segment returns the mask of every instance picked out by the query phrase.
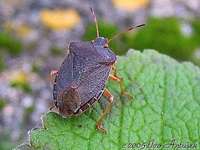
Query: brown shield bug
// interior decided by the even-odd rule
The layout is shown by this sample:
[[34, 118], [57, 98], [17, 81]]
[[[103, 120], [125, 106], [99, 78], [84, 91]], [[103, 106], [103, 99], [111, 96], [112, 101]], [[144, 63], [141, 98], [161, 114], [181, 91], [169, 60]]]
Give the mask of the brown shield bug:
[[[107, 80], [110, 79], [114, 80], [120, 83], [121, 90], [122, 94], [125, 94], [123, 87], [122, 79], [118, 78], [114, 72], [114, 75], [109, 74], [113, 68], [116, 61], [116, 55], [109, 49], [108, 44], [111, 40], [99, 36], [98, 25], [93, 9], [91, 9], [92, 14], [93, 14], [96, 27], [97, 34], [97, 38], [95, 40], [87, 42], [71, 42], [69, 46], [69, 53], [63, 62], [59, 70], [57, 71], [52, 71], [50, 75], [55, 75], [55, 79], [53, 89], [53, 93], [54, 103], [59, 112], [63, 117], [74, 116], [81, 114], [85, 111], [92, 105], [99, 100], [102, 95], [106, 97], [109, 103], [97, 121], [96, 125], [97, 129], [99, 129], [104, 132], [107, 131], [102, 127], [102, 122], [106, 115], [111, 109], [113, 100], [113, 96], [105, 86]], [[137, 27], [143, 26], [143, 24], [138, 26], [129, 28], [128, 31], [133, 29]], [[114, 38], [120, 34], [125, 32], [122, 32], [113, 37]]]

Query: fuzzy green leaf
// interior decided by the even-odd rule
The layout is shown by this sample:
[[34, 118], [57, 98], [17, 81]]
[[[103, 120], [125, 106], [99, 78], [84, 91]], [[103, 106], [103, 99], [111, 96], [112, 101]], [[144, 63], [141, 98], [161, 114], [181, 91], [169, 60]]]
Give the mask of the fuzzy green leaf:
[[[79, 117], [73, 117], [65, 119], [52, 112], [48, 113], [43, 116], [43, 128], [32, 130], [30, 134], [29, 144], [32, 149], [44, 149], [53, 150], [57, 149], [62, 150], [70, 149], [77, 150], [95, 150], [104, 150], [128, 149], [128, 146], [137, 149], [144, 147], [145, 143], [153, 142], [155, 144], [161, 144], [160, 149], [164, 149], [164, 146], [171, 143], [167, 149], [174, 149], [182, 145], [176, 145], [181, 143], [185, 146], [189, 146], [200, 150], [200, 69], [192, 64], [186, 62], [180, 63], [169, 57], [158, 53], [152, 50], [147, 50], [142, 53], [131, 49], [126, 56], [120, 57], [119, 56], [117, 65], [118, 75], [124, 78], [126, 90], [135, 97], [131, 100], [119, 95], [119, 85], [113, 81], [109, 81], [107, 86], [113, 94], [115, 96], [112, 111], [104, 121], [104, 125], [107, 130], [108, 134], [103, 134], [95, 129], [95, 124], [101, 110], [101, 104], [97, 103], [88, 111]], [[101, 98], [101, 102], [105, 102], [105, 98]], [[172, 145], [173, 138], [175, 144]], [[144, 144], [142, 145], [135, 145], [137, 144]], [[189, 149], [188, 147], [184, 149]]]

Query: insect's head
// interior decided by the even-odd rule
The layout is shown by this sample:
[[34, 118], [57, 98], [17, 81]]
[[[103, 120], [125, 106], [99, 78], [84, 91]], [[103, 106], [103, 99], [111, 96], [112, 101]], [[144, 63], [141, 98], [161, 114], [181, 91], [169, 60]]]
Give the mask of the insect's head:
[[108, 39], [103, 37], [97, 37], [95, 41], [93, 42], [97, 45], [105, 48], [108, 48]]
[[98, 23], [96, 17], [96, 16], [93, 9], [91, 8], [92, 15], [93, 15], [96, 28], [96, 33], [97, 37], [95, 41], [94, 40], [95, 44], [99, 45], [98, 44], [100, 45], [98, 46], [103, 46], [104, 48], [108, 48], [108, 46], [109, 42], [113, 40], [115, 38], [122, 34], [132, 30], [136, 28], [144, 26], [146, 24], [141, 24], [136, 26], [132, 26], [128, 28], [123, 31], [120, 32], [116, 34], [110, 39], [108, 40], [107, 38], [101, 37], [99, 35]]

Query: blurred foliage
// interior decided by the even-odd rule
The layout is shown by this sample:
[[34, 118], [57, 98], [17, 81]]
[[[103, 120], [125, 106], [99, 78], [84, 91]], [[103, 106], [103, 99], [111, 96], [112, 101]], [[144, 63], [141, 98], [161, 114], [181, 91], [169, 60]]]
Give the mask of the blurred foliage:
[[128, 40], [129, 46], [133, 48], [141, 50], [143, 49], [150, 48], [158, 50], [158, 51], [169, 55], [180, 60], [189, 60], [194, 51], [197, 46], [196, 43], [191, 36], [186, 36], [182, 33], [181, 28], [181, 22], [176, 18], [172, 17], [168, 17], [166, 18], [151, 18], [147, 21], [146, 25], [147, 24], [145, 28], [141, 30], [139, 30], [133, 38], [133, 40]]
[[0, 150], [10, 150], [16, 145], [12, 143], [11, 142], [11, 138], [9, 134], [9, 131], [3, 131], [3, 133], [0, 133], [1, 134], [0, 139]]
[[41, 72], [41, 68], [40, 65], [36, 64], [38, 63], [33, 63], [32, 66], [32, 71], [33, 73], [37, 73], [37, 74]]
[[[200, 49], [200, 20], [199, 20], [200, 18], [194, 18], [191, 23], [191, 24], [193, 31], [192, 33], [193, 37], [192, 37], [194, 42], [196, 43], [196, 46], [197, 44]], [[192, 61], [196, 64], [200, 66], [200, 51], [198, 48], [193, 55], [192, 57]]]
[[33, 92], [32, 91], [32, 89], [29, 83], [28, 82], [27, 75], [23, 72], [16, 72], [13, 76], [10, 82], [10, 85], [15, 88], [17, 88], [27, 93]]
[[52, 55], [54, 56], [58, 56], [63, 54], [63, 49], [59, 48], [61, 47], [56, 46], [52, 46], [50, 49]]
[[15, 80], [11, 81], [10, 85], [15, 88], [17, 88], [27, 93], [30, 93], [32, 90], [29, 84], [24, 82], [14, 81]]
[[19, 39], [18, 39], [9, 33], [7, 32], [2, 32], [1, 30], [0, 35], [0, 48], [7, 50], [9, 53], [10, 54], [15, 56], [20, 54], [22, 51], [22, 44]]
[[67, 9], [63, 10], [57, 9], [55, 10], [45, 9], [40, 12], [40, 19], [43, 24], [44, 25], [49, 28], [53, 30], [71, 29], [80, 22], [80, 16], [76, 10], [72, 9]]
[[[132, 48], [140, 50], [147, 49], [155, 49], [160, 52], [166, 54], [175, 58], [179, 60], [191, 60], [192, 55], [200, 43], [196, 41], [200, 39], [200, 23], [196, 22], [193, 26], [196, 26], [195, 30], [196, 34], [195, 36], [191, 35], [186, 35], [182, 33], [181, 26], [181, 22], [177, 18], [173, 17], [159, 18], [154, 18], [152, 17], [148, 19], [145, 27], [141, 28], [136, 31], [126, 33], [115, 39], [110, 42], [110, 47], [116, 54], [121, 55], [125, 53], [128, 49]], [[120, 32], [117, 26], [113, 24], [100, 21], [99, 24], [100, 31], [100, 35], [108, 38], [112, 37], [115, 33]], [[83, 37], [84, 40], [93, 40], [96, 36], [96, 30], [94, 24], [89, 24], [86, 29], [85, 33]]]
[[4, 99], [0, 98], [0, 112], [6, 105], [6, 101]]
[[22, 122], [23, 125], [27, 124], [27, 122], [32, 118], [30, 117], [31, 115], [35, 110], [35, 106], [33, 105], [30, 106], [25, 108], [23, 115], [23, 124]]
[[199, 46], [200, 44], [200, 18], [197, 18], [193, 19], [193, 20], [191, 24], [193, 31], [193, 39]]
[[193, 54], [192, 59], [192, 60], [194, 63], [195, 64], [199, 66], [200, 66], [200, 50], [198, 50]]
[[118, 9], [129, 12], [133, 12], [137, 10], [145, 7], [149, 4], [149, 0], [112, 0], [114, 6]]
[[0, 53], [0, 72], [2, 72], [6, 67], [5, 61], [2, 55]]
[[[113, 37], [113, 35], [114, 35], [119, 32], [119, 30], [117, 26], [111, 23], [106, 22], [102, 20], [99, 20], [98, 25], [99, 23], [99, 28], [100, 36], [103, 37], [107, 38], [109, 39]], [[122, 42], [120, 37], [116, 40], [114, 40], [109, 43], [109, 46], [116, 54], [121, 55], [125, 53], [128, 49], [129, 48], [125, 49], [124, 46], [125, 48], [125, 43]], [[85, 33], [82, 38], [84, 39], [82, 40], [94, 40], [96, 37], [96, 29], [94, 23], [90, 23], [92, 24], [88, 24], [88, 26], [86, 28]]]
[[[111, 23], [106, 22], [102, 20], [99, 20], [98, 23], [100, 35], [102, 37], [111, 38], [113, 34], [118, 32], [118, 27], [115, 25]], [[83, 39], [86, 40], [92, 40], [96, 38], [96, 29], [94, 23], [90, 23], [86, 28], [85, 33], [83, 36]]]

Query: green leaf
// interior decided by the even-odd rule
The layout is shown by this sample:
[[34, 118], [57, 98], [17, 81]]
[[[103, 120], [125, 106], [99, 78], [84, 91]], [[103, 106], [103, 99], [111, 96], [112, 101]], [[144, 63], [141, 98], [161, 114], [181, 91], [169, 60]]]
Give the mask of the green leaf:
[[[118, 84], [110, 80], [107, 86], [113, 94], [115, 96], [112, 111], [104, 121], [104, 126], [107, 130], [108, 134], [103, 134], [95, 129], [95, 124], [101, 110], [101, 105], [97, 103], [85, 113], [77, 117], [73, 117], [65, 119], [52, 112], [43, 115], [42, 120], [43, 127], [30, 132], [29, 146], [33, 149], [64, 150], [68, 149], [79, 150], [89, 149], [90, 150], [98, 149], [113, 150], [127, 148], [128, 150], [128, 144], [134, 148], [137, 149], [144, 147], [144, 143], [154, 142], [154, 144], [170, 144], [175, 140], [174, 145], [169, 145], [168, 149], [176, 149], [177, 144], [181, 143], [194, 148], [199, 149], [200, 141], [200, 69], [189, 62], [180, 63], [169, 57], [152, 50], [146, 50], [142, 53], [131, 49], [126, 56], [118, 58], [117, 68], [119, 76], [123, 77], [124, 79], [127, 91], [135, 97], [131, 100], [119, 95], [120, 91]], [[101, 98], [101, 102], [105, 102], [105, 98]], [[164, 149], [162, 146], [160, 149]], [[184, 149], [189, 149], [188, 147]]]

